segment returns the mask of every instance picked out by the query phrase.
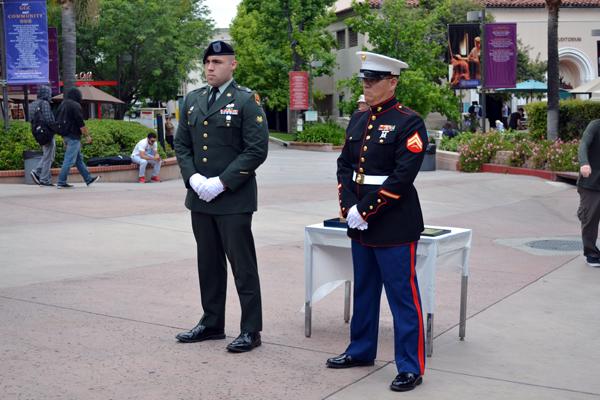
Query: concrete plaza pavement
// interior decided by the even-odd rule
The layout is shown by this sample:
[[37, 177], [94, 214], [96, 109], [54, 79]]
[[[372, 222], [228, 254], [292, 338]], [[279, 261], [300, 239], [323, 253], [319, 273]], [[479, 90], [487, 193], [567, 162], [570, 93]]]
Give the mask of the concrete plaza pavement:
[[345, 370], [325, 369], [324, 360], [346, 349], [349, 325], [343, 322], [343, 288], [338, 289], [313, 307], [312, 338], [304, 337], [304, 316], [300, 310], [304, 300], [303, 227], [337, 215], [336, 154], [290, 150], [275, 146], [258, 172], [259, 208], [253, 219], [263, 295], [264, 321], [263, 346], [247, 354], [228, 354], [224, 346], [238, 334], [240, 310], [232, 278], [228, 290], [226, 340], [191, 344], [176, 343], [173, 335], [196, 324], [201, 314], [190, 213], [183, 206], [185, 191], [181, 180], [149, 184], [101, 182], [88, 188], [79, 183], [73, 191], [22, 185], [0, 185], [0, 399], [471, 399], [600, 399], [600, 356], [600, 269], [588, 267], [579, 251], [547, 251], [530, 249], [524, 243], [546, 239], [579, 240], [579, 224], [575, 215], [579, 198], [573, 186], [532, 177], [443, 171], [421, 172], [416, 180], [427, 224], [473, 228], [466, 341], [458, 341], [460, 274], [455, 270], [438, 270], [436, 278], [436, 303], [433, 357], [428, 359], [424, 383], [415, 391], [401, 394], [389, 391], [388, 386], [395, 375], [392, 322], [387, 303], [383, 300], [378, 358], [375, 366]]

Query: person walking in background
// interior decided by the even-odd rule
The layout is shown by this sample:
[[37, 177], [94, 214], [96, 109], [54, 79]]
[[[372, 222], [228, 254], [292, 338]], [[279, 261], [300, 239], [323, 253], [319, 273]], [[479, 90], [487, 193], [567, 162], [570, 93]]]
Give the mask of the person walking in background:
[[[53, 186], [51, 179], [51, 174], [50, 169], [55, 157], [56, 146], [54, 136], [47, 144], [42, 146], [43, 152], [42, 158], [37, 165], [31, 172], [31, 176], [34, 182], [41, 186]], [[29, 114], [32, 119], [39, 107], [40, 108], [43, 121], [50, 126], [54, 125], [55, 119], [50, 106], [51, 96], [51, 88], [47, 86], [43, 85], [38, 87], [37, 100], [29, 104]]]
[[360, 71], [365, 98], [370, 107], [370, 111], [353, 114], [346, 131], [346, 140], [337, 164], [337, 171], [340, 212], [347, 220], [351, 244], [355, 285], [353, 294], [354, 302], [353, 315], [350, 328], [350, 343], [344, 353], [328, 359], [326, 365], [330, 368], [346, 368], [374, 365], [377, 349], [381, 293], [384, 286], [394, 321], [395, 362], [398, 373], [389, 388], [394, 391], [408, 391], [421, 384], [425, 366], [424, 329], [421, 303], [415, 269], [417, 243], [424, 228], [423, 218], [416, 188], [413, 183], [424, 159], [428, 138], [424, 122], [418, 114], [400, 104], [394, 95], [401, 69], [408, 68], [407, 64], [399, 60], [373, 53], [357, 52], [363, 62]]
[[357, 101], [358, 105], [358, 110], [359, 112], [363, 112], [369, 110], [369, 107], [365, 100], [365, 98], [364, 94], [361, 94], [358, 99]]
[[145, 183], [145, 173], [147, 165], [149, 164], [153, 166], [153, 171], [151, 177], [151, 182], [160, 182], [160, 177], [159, 175], [162, 161], [158, 152], [157, 137], [156, 133], [152, 132], [147, 135], [147, 138], [140, 140], [136, 145], [131, 155], [131, 158], [133, 162], [139, 165], [138, 183]]
[[506, 103], [504, 103], [502, 107], [502, 122], [505, 128], [506, 126], [507, 128], [510, 115], [510, 110], [511, 112], [509, 105]]
[[578, 156], [580, 167], [580, 174], [577, 183], [577, 190], [580, 197], [580, 202], [577, 215], [581, 223], [581, 232], [583, 244], [583, 251], [587, 264], [594, 267], [600, 267], [600, 250], [596, 245], [600, 220], [600, 118], [590, 122], [586, 128], [581, 139], [578, 151]]
[[256, 169], [266, 160], [268, 149], [268, 125], [258, 94], [238, 85], [233, 79], [233, 73], [237, 66], [233, 48], [226, 42], [214, 41], [205, 50], [203, 61], [208, 86], [193, 91], [186, 96], [174, 143], [178, 162], [187, 192], [185, 205], [191, 211], [192, 227], [197, 246], [197, 260], [203, 316], [195, 327], [176, 336], [177, 340], [188, 343], [209, 340], [224, 339], [225, 311], [227, 284], [227, 259], [231, 266], [241, 306], [240, 335], [227, 346], [228, 351], [236, 353], [250, 351], [261, 344], [262, 318], [261, 293], [255, 247], [251, 228], [253, 212], [257, 211], [257, 198]]
[[87, 186], [89, 186], [99, 180], [101, 176], [92, 176], [85, 165], [81, 151], [81, 137], [85, 135], [86, 144], [92, 144], [92, 139], [84, 122], [82, 107], [81, 108], [82, 94], [78, 88], [72, 88], [67, 93], [63, 101], [58, 110], [58, 123], [62, 130], [63, 140], [66, 147], [62, 166], [59, 175], [57, 183], [57, 188], [61, 189], [66, 188], [74, 188], [67, 181], [70, 168], [75, 165]]
[[165, 139], [172, 149], [174, 149], [174, 134], [175, 130], [174, 125], [172, 121], [172, 117], [168, 114], [165, 119]]

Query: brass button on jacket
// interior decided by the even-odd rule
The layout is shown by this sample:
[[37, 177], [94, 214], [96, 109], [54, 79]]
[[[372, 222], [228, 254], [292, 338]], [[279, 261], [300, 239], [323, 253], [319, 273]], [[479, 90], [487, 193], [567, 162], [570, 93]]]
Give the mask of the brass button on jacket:
[[[208, 99], [210, 91], [205, 87], [188, 93], [183, 103], [180, 123], [174, 141], [182, 177], [187, 188], [186, 207], [192, 211], [212, 215], [220, 215], [250, 213], [257, 210], [257, 191], [255, 170], [265, 161], [268, 151], [268, 123], [257, 94], [249, 89], [240, 86], [233, 80], [209, 108]], [[227, 189], [210, 202], [202, 201], [189, 185], [189, 178], [197, 172], [207, 178], [218, 177]]]
[[[424, 122], [418, 114], [405, 107], [401, 107], [395, 98], [392, 98], [371, 108], [371, 112], [355, 113], [350, 120], [346, 133], [346, 140], [337, 162], [337, 173], [342, 215], [346, 215], [349, 209], [354, 205], [369, 225], [367, 230], [348, 229], [348, 236], [366, 246], [395, 246], [419, 240], [420, 235], [424, 227], [422, 214], [414, 181], [419, 171], [427, 143], [427, 135]], [[352, 176], [365, 176], [361, 184]], [[381, 177], [381, 180], [367, 178], [370, 176]]]

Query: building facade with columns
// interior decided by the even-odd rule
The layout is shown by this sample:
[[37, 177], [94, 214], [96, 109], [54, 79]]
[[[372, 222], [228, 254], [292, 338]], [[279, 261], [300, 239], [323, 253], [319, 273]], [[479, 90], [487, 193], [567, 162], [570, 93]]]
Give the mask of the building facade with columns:
[[[559, 15], [559, 25], [558, 29], [559, 43], [560, 75], [564, 88], [576, 87], [600, 77], [600, 36], [594, 36], [594, 30], [600, 30], [600, 0], [563, 0]], [[353, 32], [344, 21], [353, 14], [350, 0], [338, 0], [334, 7], [338, 19], [327, 28], [337, 40], [338, 46], [336, 53], [337, 68], [332, 75], [315, 79], [315, 87], [325, 95], [324, 99], [316, 104], [321, 114], [326, 113], [335, 116], [340, 116], [338, 103], [350, 94], [337, 90], [337, 82], [350, 76], [358, 71], [360, 63], [355, 53], [363, 48], [369, 49], [368, 36]], [[548, 14], [544, 0], [485, 0], [486, 13], [491, 14], [497, 22], [513, 22], [517, 24], [517, 35], [522, 44], [529, 47], [529, 54], [532, 59], [538, 58], [542, 61], [547, 60], [547, 26]], [[418, 0], [406, 0], [409, 5], [418, 6]], [[368, 0], [372, 4], [376, 5], [383, 0]]]

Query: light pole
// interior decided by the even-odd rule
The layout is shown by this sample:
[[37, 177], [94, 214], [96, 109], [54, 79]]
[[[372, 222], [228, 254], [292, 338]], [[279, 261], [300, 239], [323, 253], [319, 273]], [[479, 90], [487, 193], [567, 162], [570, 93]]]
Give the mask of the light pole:
[[480, 66], [480, 102], [482, 113], [482, 128], [483, 132], [486, 132], [486, 106], [485, 83], [485, 13], [485, 7], [480, 11], [471, 11], [467, 13], [467, 21], [471, 22], [476, 21], [480, 23], [480, 54], [479, 58]]

